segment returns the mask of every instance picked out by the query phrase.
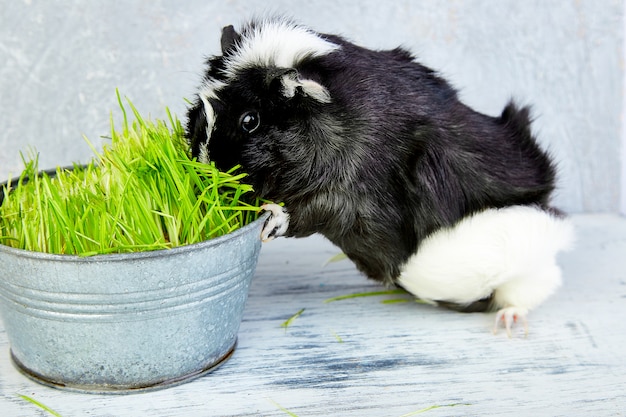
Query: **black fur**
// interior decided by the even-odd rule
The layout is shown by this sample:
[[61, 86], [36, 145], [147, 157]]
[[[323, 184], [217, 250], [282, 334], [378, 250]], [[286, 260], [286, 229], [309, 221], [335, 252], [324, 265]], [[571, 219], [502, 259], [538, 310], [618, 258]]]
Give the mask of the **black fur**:
[[[529, 110], [509, 103], [499, 117], [491, 117], [477, 112], [460, 102], [454, 89], [432, 70], [420, 64], [406, 50], [375, 51], [359, 47], [335, 35], [318, 35], [340, 46], [338, 50], [317, 58], [306, 57], [290, 68], [251, 66], [239, 70], [234, 80], [224, 76], [225, 60], [241, 40], [241, 36], [229, 27], [224, 30], [222, 39], [223, 55], [210, 58], [206, 79], [227, 82], [210, 101], [218, 120], [209, 142], [209, 156], [222, 170], [241, 164], [259, 196], [284, 204], [291, 217], [288, 236], [302, 237], [319, 232], [341, 248], [367, 277], [393, 284], [406, 260], [416, 252], [421, 241], [433, 231], [452, 225], [465, 216], [489, 208], [517, 205], [538, 205], [548, 208], [550, 194], [554, 189], [555, 169], [548, 155], [540, 149], [530, 130]], [[298, 89], [293, 97], [285, 97], [280, 90], [280, 77], [285, 70], [296, 71], [299, 78], [315, 81], [329, 90], [331, 101], [327, 103], [311, 98]], [[205, 112], [199, 98], [189, 112], [187, 129], [193, 152], [197, 157], [201, 143], [207, 141]], [[248, 110], [258, 110], [262, 121], [259, 129], [249, 135], [238, 129], [239, 118]]]

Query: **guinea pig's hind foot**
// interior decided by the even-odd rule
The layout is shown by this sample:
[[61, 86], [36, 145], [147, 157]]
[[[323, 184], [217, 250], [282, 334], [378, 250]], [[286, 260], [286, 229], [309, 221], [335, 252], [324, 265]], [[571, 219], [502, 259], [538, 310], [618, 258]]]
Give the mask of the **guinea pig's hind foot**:
[[496, 322], [492, 333], [496, 334], [499, 328], [500, 322], [503, 322], [508, 336], [510, 339], [512, 336], [512, 326], [519, 321], [521, 321], [524, 327], [525, 337], [528, 335], [528, 323], [526, 317], [528, 313], [528, 309], [521, 307], [508, 307], [500, 309], [496, 314], [495, 321]]
[[271, 214], [267, 220], [261, 233], [261, 239], [264, 243], [270, 241], [277, 237], [283, 236], [287, 231], [289, 224], [289, 215], [284, 207], [277, 204], [269, 203], [261, 206], [261, 210], [269, 211]]

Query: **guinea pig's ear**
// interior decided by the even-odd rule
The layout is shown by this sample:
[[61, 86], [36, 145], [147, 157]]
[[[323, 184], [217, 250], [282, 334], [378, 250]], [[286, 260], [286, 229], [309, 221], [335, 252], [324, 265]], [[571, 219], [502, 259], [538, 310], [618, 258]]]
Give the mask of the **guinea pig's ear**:
[[241, 35], [236, 32], [232, 24], [222, 29], [221, 44], [222, 54], [225, 55], [234, 48], [241, 38]]
[[266, 81], [270, 91], [286, 99], [290, 99], [299, 95], [303, 95], [309, 97], [322, 103], [329, 103], [331, 99], [329, 92], [324, 86], [317, 82], [309, 79], [301, 79], [297, 70], [292, 68], [277, 68], [268, 72]]

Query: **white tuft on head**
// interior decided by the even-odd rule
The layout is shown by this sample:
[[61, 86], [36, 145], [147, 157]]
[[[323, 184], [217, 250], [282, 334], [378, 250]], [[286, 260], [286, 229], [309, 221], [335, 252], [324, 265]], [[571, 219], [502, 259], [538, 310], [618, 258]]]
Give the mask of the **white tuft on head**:
[[[240, 70], [252, 67], [264, 67], [293, 68], [304, 59], [323, 56], [337, 50], [340, 46], [324, 39], [312, 30], [283, 19], [266, 19], [243, 30], [241, 37], [231, 51], [224, 58], [224, 68], [222, 72], [226, 79], [222, 81], [211, 78], [205, 80], [199, 92], [199, 98], [203, 104], [206, 120], [206, 134], [207, 140], [200, 145], [198, 161], [209, 163], [209, 142], [216, 125], [216, 115], [210, 100], [219, 100], [218, 92], [237, 76]], [[308, 96], [322, 103], [329, 103], [331, 99], [329, 92], [324, 86], [312, 80], [302, 79], [296, 76], [286, 76], [283, 80], [283, 94], [289, 98], [293, 97], [298, 89]]]
[[318, 57], [326, 55], [338, 49], [339, 46], [321, 37], [316, 33], [307, 28], [293, 23], [284, 19], [267, 19], [252, 27], [241, 34], [241, 38], [232, 54], [226, 60], [226, 68], [225, 72], [228, 78], [234, 77], [239, 70], [252, 66], [273, 66], [281, 68], [292, 68], [299, 62], [308, 57]]

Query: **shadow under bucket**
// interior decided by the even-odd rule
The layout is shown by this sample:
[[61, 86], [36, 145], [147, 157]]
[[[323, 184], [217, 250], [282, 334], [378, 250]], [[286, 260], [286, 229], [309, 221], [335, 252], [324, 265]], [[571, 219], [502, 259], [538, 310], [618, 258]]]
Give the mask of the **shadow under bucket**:
[[260, 234], [267, 214], [255, 221], [227, 235], [200, 243], [167, 250], [83, 257], [32, 252], [0, 245], [0, 312], [10, 343], [13, 362], [24, 374], [38, 382], [55, 387], [97, 393], [124, 393], [156, 389], [179, 384], [207, 373], [230, 357], [234, 349], [251, 279], [254, 273], [261, 245]]

